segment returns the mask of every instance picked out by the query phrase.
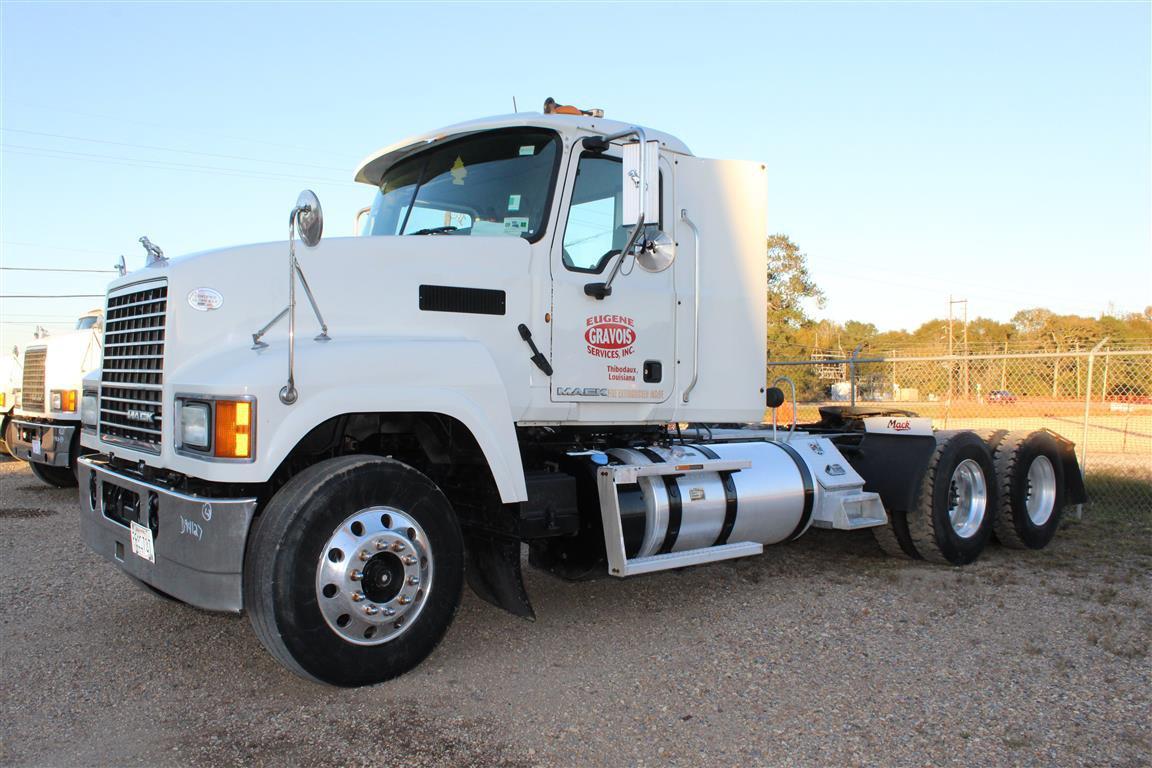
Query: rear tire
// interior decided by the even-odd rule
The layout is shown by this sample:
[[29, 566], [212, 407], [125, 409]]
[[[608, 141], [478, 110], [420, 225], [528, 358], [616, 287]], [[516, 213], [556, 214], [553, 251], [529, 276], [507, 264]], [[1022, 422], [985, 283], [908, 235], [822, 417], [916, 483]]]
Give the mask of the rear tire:
[[1041, 549], [1049, 544], [1059, 526], [1065, 504], [1065, 487], [1064, 468], [1059, 444], [1049, 432], [1041, 430], [1032, 432], [1010, 432], [1000, 441], [995, 452], [995, 463], [999, 484], [999, 506], [994, 525], [996, 537], [1006, 547], [1017, 549]]
[[888, 512], [889, 519], [888, 523], [882, 526], [876, 526], [871, 529], [877, 543], [884, 552], [890, 556], [915, 559], [922, 559], [913, 546], [908, 530], [907, 513], [903, 511], [892, 510]]
[[907, 519], [911, 541], [917, 553], [926, 560], [955, 565], [963, 565], [978, 559], [991, 535], [998, 498], [995, 468], [991, 453], [981, 436], [969, 431], [937, 434], [938, 444], [923, 477], [913, 509], [908, 512]]
[[417, 470], [394, 460], [359, 454], [326, 460], [303, 471], [278, 491], [253, 526], [244, 563], [244, 603], [257, 638], [278, 661], [305, 678], [340, 686], [372, 685], [395, 677], [423, 662], [443, 637], [461, 601], [464, 555], [461, 531], [450, 504], [436, 485]]

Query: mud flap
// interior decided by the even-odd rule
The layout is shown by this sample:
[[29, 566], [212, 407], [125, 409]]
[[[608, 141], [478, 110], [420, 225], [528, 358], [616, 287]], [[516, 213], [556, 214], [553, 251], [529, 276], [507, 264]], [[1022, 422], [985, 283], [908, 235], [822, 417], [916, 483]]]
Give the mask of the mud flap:
[[480, 598], [517, 616], [534, 621], [535, 615], [522, 580], [520, 540], [513, 538], [487, 535], [465, 529], [466, 578], [470, 587]]
[[1082, 504], [1089, 502], [1084, 482], [1082, 471], [1078, 462], [1073, 442], [1050, 430], [1045, 430], [1055, 438], [1059, 444], [1061, 449], [1065, 487], [1065, 504]]

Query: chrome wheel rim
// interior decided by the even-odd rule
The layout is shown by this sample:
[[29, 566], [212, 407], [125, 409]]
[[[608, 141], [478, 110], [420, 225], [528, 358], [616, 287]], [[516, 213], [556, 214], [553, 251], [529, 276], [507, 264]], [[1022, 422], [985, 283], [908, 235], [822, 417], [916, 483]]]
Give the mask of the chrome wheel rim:
[[1037, 526], [1043, 526], [1050, 518], [1055, 508], [1056, 486], [1055, 472], [1051, 461], [1045, 456], [1039, 455], [1034, 458], [1029, 468], [1026, 479], [1027, 486], [1025, 490], [1025, 505], [1027, 513], [1032, 523]]
[[328, 626], [345, 641], [358, 645], [380, 645], [396, 638], [415, 622], [427, 601], [426, 596], [432, 585], [433, 571], [432, 553], [427, 536], [417, 521], [399, 510], [389, 507], [371, 507], [357, 512], [344, 520], [321, 549], [316, 574], [316, 594], [321, 613]]
[[969, 538], [979, 530], [984, 520], [987, 504], [987, 485], [983, 470], [977, 460], [967, 459], [958, 464], [953, 472], [950, 482], [948, 515], [953, 530], [960, 538]]

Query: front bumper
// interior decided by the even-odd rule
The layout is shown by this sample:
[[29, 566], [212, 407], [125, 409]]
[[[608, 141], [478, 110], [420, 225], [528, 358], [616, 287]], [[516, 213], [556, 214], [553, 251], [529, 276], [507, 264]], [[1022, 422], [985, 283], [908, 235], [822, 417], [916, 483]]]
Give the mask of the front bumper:
[[[208, 610], [239, 612], [242, 608], [242, 570], [247, 536], [257, 503], [255, 498], [219, 498], [188, 495], [111, 470], [105, 457], [98, 455], [78, 459], [82, 538], [90, 548], [136, 578], [181, 601]], [[153, 530], [155, 563], [133, 553], [130, 528], [132, 520]]]
[[59, 467], [69, 467], [73, 458], [71, 449], [73, 437], [79, 427], [79, 423], [70, 424], [48, 421], [34, 421], [12, 417], [9, 423], [4, 437], [10, 453], [15, 457], [21, 460]]

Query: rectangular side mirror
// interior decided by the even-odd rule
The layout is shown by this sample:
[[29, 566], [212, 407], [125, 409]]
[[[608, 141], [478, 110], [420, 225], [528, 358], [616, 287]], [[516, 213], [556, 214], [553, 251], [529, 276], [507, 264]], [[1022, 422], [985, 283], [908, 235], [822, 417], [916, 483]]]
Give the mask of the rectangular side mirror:
[[[642, 213], [647, 224], [659, 220], [659, 178], [658, 174], [659, 146], [658, 141], [647, 141], [645, 147], [639, 142], [624, 144], [622, 166], [623, 202], [622, 225], [631, 226], [636, 225]], [[646, 189], [642, 195], [641, 180], [643, 178]]]

